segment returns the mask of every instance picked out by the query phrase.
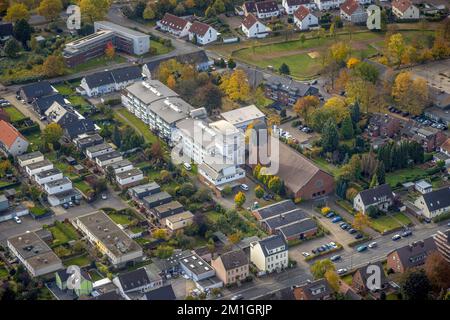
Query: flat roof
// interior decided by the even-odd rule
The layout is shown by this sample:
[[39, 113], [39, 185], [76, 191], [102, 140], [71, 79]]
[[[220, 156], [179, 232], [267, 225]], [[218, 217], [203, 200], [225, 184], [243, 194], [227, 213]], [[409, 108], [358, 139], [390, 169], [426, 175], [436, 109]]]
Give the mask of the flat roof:
[[173, 223], [177, 223], [176, 222], [185, 220], [193, 218], [194, 215], [189, 211], [185, 211], [168, 217], [166, 219]]
[[43, 155], [40, 151], [35, 151], [37, 152], [33, 152], [17, 156], [17, 159], [21, 161], [24, 161], [37, 158], [40, 157], [44, 156]]
[[162, 100], [158, 100], [151, 104], [148, 108], [151, 111], [156, 114], [168, 124], [172, 124], [180, 120], [184, 119], [188, 117], [190, 113], [190, 111], [194, 109], [190, 104], [178, 97], [170, 97]]
[[59, 169], [55, 168], [49, 170], [41, 172], [35, 175], [39, 178], [43, 178], [48, 177], [59, 174], [62, 172]]
[[133, 168], [133, 169], [123, 172], [118, 173], [117, 172], [116, 177], [121, 179], [125, 179], [129, 177], [141, 175], [142, 173], [142, 171], [138, 168]]
[[189, 255], [184, 257], [180, 259], [180, 263], [182, 264], [193, 273], [197, 275], [199, 275], [210, 272], [214, 269], [198, 255], [194, 253], [194, 254]]
[[43, 167], [50, 165], [54, 165], [49, 160], [45, 159], [43, 160], [26, 166], [26, 168], [29, 168], [31, 170]]
[[50, 265], [56, 264], [60, 263], [62, 268], [62, 263], [58, 256], [54, 253], [51, 249], [35, 232], [29, 232], [15, 236], [8, 239], [8, 242], [15, 248], [18, 253], [35, 271], [46, 268]]
[[71, 183], [71, 180], [69, 178], [65, 177], [62, 177], [64, 178], [58, 180], [52, 181], [51, 181], [45, 184], [49, 187], [55, 187], [70, 183]]
[[149, 203], [160, 200], [167, 199], [172, 197], [171, 195], [164, 191], [158, 193], [144, 197], [143, 199], [145, 202], [149, 202]]
[[183, 205], [177, 201], [171, 201], [171, 202], [155, 207], [154, 210], [161, 213], [184, 207], [183, 206]]
[[114, 151], [104, 154], [97, 156], [96, 159], [98, 159], [100, 161], [104, 161], [116, 158], [122, 157], [121, 153], [117, 151], [114, 150]]
[[88, 152], [92, 153], [104, 150], [110, 148], [112, 148], [112, 146], [107, 143], [102, 143], [97, 145], [96, 145], [86, 148], [86, 152]]
[[102, 211], [97, 211], [95, 212], [81, 216], [77, 218], [89, 231], [92, 234], [111, 252], [117, 257], [123, 256], [132, 252], [142, 251], [142, 248], [121, 229], [113, 221], [109, 216]]
[[160, 185], [155, 182], [151, 182], [146, 184], [145, 184], [134, 187], [129, 190], [136, 193], [141, 193], [158, 189], [160, 188]]
[[148, 35], [138, 31], [128, 28], [122, 26], [108, 21], [95, 21], [94, 24], [95, 27], [99, 27], [101, 28], [103, 27], [109, 30], [111, 30], [135, 36], [148, 37], [150, 37]]
[[157, 80], [147, 80], [143, 81], [136, 82], [126, 88], [126, 91], [141, 101], [145, 104], [148, 105], [158, 100], [164, 99], [167, 97], [178, 97], [178, 94], [164, 84]]
[[237, 109], [232, 110], [221, 114], [222, 118], [234, 125], [249, 121], [255, 120], [258, 119], [265, 117], [265, 114], [258, 109], [255, 105], [249, 105], [249, 106]]

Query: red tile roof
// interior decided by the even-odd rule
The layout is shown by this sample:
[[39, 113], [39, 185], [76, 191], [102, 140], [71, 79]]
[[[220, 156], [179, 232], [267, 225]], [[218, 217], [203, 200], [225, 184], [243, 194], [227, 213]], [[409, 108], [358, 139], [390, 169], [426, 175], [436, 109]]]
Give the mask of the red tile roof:
[[0, 120], [0, 142], [1, 142], [9, 149], [19, 136], [20, 137], [25, 140], [26, 140], [16, 128], [9, 123], [4, 121], [5, 120]]
[[346, 13], [346, 14], [351, 16], [359, 7], [359, 2], [355, 0], [346, 0], [340, 7], [340, 9]]
[[259, 21], [253, 14], [248, 14], [245, 18], [242, 23], [247, 29], [251, 28], [255, 23]]
[[194, 21], [189, 30], [189, 32], [191, 32], [201, 36], [203, 36], [206, 34], [210, 27], [209, 25], [198, 21]]
[[265, 13], [279, 11], [278, 5], [276, 1], [268, 0], [270, 1], [257, 2], [256, 5], [256, 9], [258, 13]]
[[308, 8], [302, 5], [294, 12], [294, 16], [301, 21], [303, 21], [305, 17], [307, 17], [310, 12]]
[[408, 0], [393, 0], [392, 2], [392, 6], [394, 9], [394, 7], [403, 13], [413, 4]]
[[169, 13], [166, 13], [163, 18], [160, 22], [162, 24], [176, 30], [183, 30], [188, 22], [188, 21], [182, 18], [176, 16]]

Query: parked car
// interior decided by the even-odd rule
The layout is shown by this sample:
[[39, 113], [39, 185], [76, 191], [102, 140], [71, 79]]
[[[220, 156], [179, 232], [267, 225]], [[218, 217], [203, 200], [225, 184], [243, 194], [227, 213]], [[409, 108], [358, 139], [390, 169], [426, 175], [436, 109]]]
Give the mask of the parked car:
[[358, 233], [353, 237], [356, 239], [362, 239], [363, 237], [364, 236], [360, 233]]
[[64, 209], [68, 209], [69, 208], [69, 204], [68, 203], [64, 203], [63, 205], [62, 203], [62, 206]]
[[393, 241], [397, 241], [397, 240], [401, 239], [401, 236], [398, 234], [397, 234], [393, 236], [392, 239]]
[[349, 225], [345, 223], [340, 226], [343, 230], [347, 230], [349, 227]]
[[335, 213], [333, 212], [331, 212], [327, 214], [326, 217], [329, 218], [333, 218], [335, 215]]
[[335, 242], [331, 242], [327, 244], [329, 245], [333, 248], [337, 247], [337, 246]]
[[359, 252], [363, 252], [367, 250], [369, 248], [365, 245], [364, 245], [357, 247], [357, 251]]
[[334, 224], [335, 223], [342, 221], [342, 217], [338, 216], [337, 216], [331, 220]]
[[368, 247], [371, 248], [376, 248], [378, 246], [377, 242], [372, 242], [370, 243], [369, 243]]
[[310, 256], [311, 255], [307, 252], [302, 252], [302, 254], [305, 258]]
[[106, 200], [107, 199], [107, 195], [106, 194], [102, 194], [101, 196], [102, 200]]
[[240, 187], [242, 190], [246, 191], [250, 190], [249, 189], [248, 185], [244, 184], [241, 184]]
[[342, 268], [337, 270], [338, 275], [342, 275], [346, 273], [348, 270], [346, 268]]
[[324, 248], [320, 247], [318, 247], [317, 250], [319, 252], [323, 252], [326, 250]]
[[341, 256], [339, 255], [335, 255], [331, 257], [330, 260], [333, 261], [333, 262], [341, 259]]
[[238, 294], [234, 296], [230, 299], [233, 300], [242, 300], [245, 298], [240, 294]]
[[412, 235], [412, 231], [411, 230], [407, 230], [405, 231], [400, 235], [403, 237], [407, 237]]
[[311, 251], [314, 255], [317, 254], [318, 250], [317, 252], [317, 249], [312, 249]]
[[190, 164], [188, 163], [183, 163], [184, 168], [189, 171], [193, 169], [192, 168]]
[[14, 219], [17, 224], [21, 224], [22, 222], [22, 221], [18, 216], [14, 216]]
[[347, 230], [349, 231], [348, 232], [351, 234], [353, 234], [357, 232], [358, 231], [352, 228], [351, 228]]

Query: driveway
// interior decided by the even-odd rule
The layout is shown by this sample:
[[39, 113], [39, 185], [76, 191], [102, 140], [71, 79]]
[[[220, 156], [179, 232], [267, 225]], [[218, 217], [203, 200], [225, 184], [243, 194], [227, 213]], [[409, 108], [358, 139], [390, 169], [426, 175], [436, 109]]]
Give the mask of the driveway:
[[7, 100], [22, 113], [38, 124], [39, 124], [41, 130], [45, 128], [46, 125], [39, 119], [39, 117], [29, 105], [27, 103], [26, 105], [22, 103], [16, 99], [15, 92], [13, 93], [8, 93], [3, 96]]

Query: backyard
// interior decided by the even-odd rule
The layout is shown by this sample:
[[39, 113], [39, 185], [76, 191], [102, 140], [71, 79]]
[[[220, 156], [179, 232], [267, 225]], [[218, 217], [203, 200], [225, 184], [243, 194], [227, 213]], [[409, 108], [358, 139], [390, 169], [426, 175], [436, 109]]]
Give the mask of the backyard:
[[20, 121], [26, 118], [24, 114], [21, 113], [18, 109], [13, 106], [6, 106], [8, 107], [4, 107], [3, 109], [8, 115], [12, 123], [19, 121]]
[[412, 168], [408, 168], [399, 170], [392, 172], [386, 174], [386, 183], [388, 183], [391, 187], [395, 187], [399, 184], [406, 183], [404, 182], [414, 181], [418, 180], [427, 176], [427, 175], [424, 169], [416, 167]]
[[53, 238], [53, 242], [52, 246], [55, 246], [60, 245], [66, 243], [70, 241], [79, 239], [79, 236], [76, 230], [70, 224], [57, 221], [56, 221], [54, 225], [47, 228], [52, 234]]
[[91, 260], [87, 254], [83, 254], [83, 255], [71, 258], [64, 261], [63, 262], [64, 266], [66, 266], [67, 267], [72, 265], [76, 265], [80, 267], [84, 267], [90, 265], [92, 261]]

